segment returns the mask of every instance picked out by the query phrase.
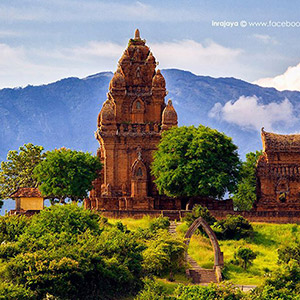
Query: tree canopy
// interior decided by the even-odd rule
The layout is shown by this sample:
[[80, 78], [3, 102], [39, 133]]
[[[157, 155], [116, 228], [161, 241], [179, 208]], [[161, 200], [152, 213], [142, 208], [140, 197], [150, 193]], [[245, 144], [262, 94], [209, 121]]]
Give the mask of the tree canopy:
[[42, 194], [43, 195], [49, 198], [56, 198], [63, 201], [68, 198], [74, 201], [83, 200], [87, 195], [89, 190], [93, 189], [92, 181], [96, 179], [97, 173], [101, 170], [102, 165], [98, 157], [94, 156], [89, 153], [62, 148], [60, 148], [46, 153], [45, 160], [40, 163], [34, 170], [34, 175], [39, 184], [39, 188]]
[[227, 192], [231, 193], [235, 190], [239, 172], [240, 162], [237, 150], [237, 146], [233, 144], [232, 139], [214, 129], [200, 125], [197, 128], [193, 126], [185, 127], [173, 128], [163, 133], [158, 149], [154, 155], [154, 160], [152, 166], [152, 174], [156, 177], [155, 182], [160, 193], [171, 197], [182, 196], [210, 196], [220, 198]]
[[[37, 187], [38, 184], [36, 179], [33, 175], [33, 171], [36, 166], [44, 159], [45, 155], [43, 152], [44, 148], [41, 146], [34, 145], [30, 143], [20, 147], [19, 150], [20, 151], [14, 150], [9, 151], [7, 155], [7, 161], [1, 162], [0, 175], [0, 199], [5, 199], [9, 198], [12, 193], [16, 191], [20, 187]], [[0, 207], [1, 209], [1, 202]]]
[[262, 154], [262, 151], [258, 151], [254, 152], [246, 153], [246, 161], [242, 163], [240, 171], [240, 179], [237, 186], [237, 189], [233, 196], [234, 206], [239, 210], [249, 210], [252, 208], [253, 204], [256, 199], [256, 177], [255, 175], [257, 162], [259, 158]]

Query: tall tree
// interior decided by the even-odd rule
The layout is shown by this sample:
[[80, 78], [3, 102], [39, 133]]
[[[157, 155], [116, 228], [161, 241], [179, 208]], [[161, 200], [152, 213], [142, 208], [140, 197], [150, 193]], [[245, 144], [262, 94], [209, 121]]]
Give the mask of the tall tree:
[[89, 153], [62, 148], [46, 153], [46, 158], [34, 170], [34, 174], [37, 180], [40, 185], [39, 188], [42, 194], [48, 198], [56, 198], [63, 202], [67, 198], [68, 198], [74, 201], [83, 200], [87, 195], [89, 190], [93, 189], [92, 181], [96, 179], [97, 173], [101, 170], [102, 165], [98, 157], [93, 156]]
[[236, 192], [233, 196], [234, 205], [239, 211], [245, 210], [249, 210], [252, 208], [253, 204], [256, 199], [256, 177], [255, 175], [257, 162], [259, 158], [262, 154], [262, 149], [261, 151], [251, 152], [246, 155], [246, 161], [242, 163], [240, 171], [240, 179], [238, 183]]
[[37, 187], [37, 180], [34, 178], [33, 173], [34, 168], [44, 159], [45, 155], [43, 152], [44, 148], [41, 146], [34, 145], [30, 143], [20, 147], [19, 150], [20, 151], [14, 150], [9, 151], [7, 157], [7, 161], [1, 162], [0, 175], [0, 199], [6, 199], [10, 197], [10, 195], [20, 187]]
[[232, 140], [224, 134], [205, 126], [199, 125], [198, 129], [194, 126], [186, 127], [173, 128], [163, 133], [161, 141], [155, 154], [152, 166], [152, 174], [156, 177], [155, 182], [160, 192], [172, 197], [181, 196], [210, 196], [220, 198], [227, 192], [234, 192], [238, 178], [240, 162], [237, 150], [237, 146], [233, 144]]

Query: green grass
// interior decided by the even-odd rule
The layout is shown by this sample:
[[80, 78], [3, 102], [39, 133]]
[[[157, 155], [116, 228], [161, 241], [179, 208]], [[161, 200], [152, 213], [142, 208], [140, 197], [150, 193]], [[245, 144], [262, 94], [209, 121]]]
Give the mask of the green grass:
[[[237, 241], [235, 240], [219, 241], [221, 250], [224, 254], [224, 260], [226, 268], [226, 274], [227, 278], [236, 284], [253, 285], [259, 285], [264, 279], [264, 275], [267, 270], [273, 271], [277, 266], [277, 260], [278, 258], [277, 249], [285, 245], [291, 244], [296, 239], [300, 239], [300, 225], [290, 224], [280, 224], [252, 223], [255, 233], [253, 237]], [[197, 262], [201, 266], [205, 268], [209, 268], [213, 267], [214, 257], [212, 248], [209, 239], [201, 235], [194, 235], [191, 240], [188, 252]], [[246, 271], [240, 267], [229, 263], [234, 257], [234, 252], [241, 246], [245, 246], [250, 248], [257, 253], [257, 258], [253, 261], [253, 265]], [[178, 232], [183, 231], [182, 228], [178, 228]], [[187, 226], [183, 224], [182, 227]]]
[[151, 217], [147, 215], [140, 219], [127, 218], [117, 219], [109, 219], [109, 223], [114, 224], [118, 222], [122, 222], [124, 226], [125, 224], [129, 230], [134, 230], [138, 228], [144, 228], [142, 229], [149, 228], [150, 224], [150, 221], [154, 218], [151, 218]]
[[[255, 233], [253, 237], [237, 241], [235, 240], [219, 241], [221, 250], [224, 254], [225, 269], [227, 278], [236, 284], [247, 285], [259, 285], [264, 280], [264, 276], [267, 270], [273, 271], [277, 266], [277, 260], [278, 258], [277, 249], [285, 245], [292, 244], [295, 239], [300, 240], [300, 225], [292, 224], [280, 224], [258, 223], [252, 223]], [[188, 253], [196, 260], [198, 264], [204, 268], [212, 268], [214, 264], [214, 256], [212, 247], [208, 238], [201, 235], [193, 235], [189, 246]], [[234, 253], [240, 246], [245, 246], [249, 247], [258, 254], [257, 257], [247, 271], [238, 266], [228, 263], [233, 259]], [[134, 219], [130, 218], [120, 219], [109, 219], [109, 222], [113, 224], [119, 221], [126, 225], [128, 229], [133, 230], [139, 228], [148, 228], [152, 217], [146, 216], [141, 219]], [[175, 228], [179, 236], [183, 236], [188, 228], [187, 223], [182, 223]], [[165, 279], [158, 279], [161, 284], [169, 288], [174, 287], [181, 281], [176, 278], [175, 282], [171, 283]]]

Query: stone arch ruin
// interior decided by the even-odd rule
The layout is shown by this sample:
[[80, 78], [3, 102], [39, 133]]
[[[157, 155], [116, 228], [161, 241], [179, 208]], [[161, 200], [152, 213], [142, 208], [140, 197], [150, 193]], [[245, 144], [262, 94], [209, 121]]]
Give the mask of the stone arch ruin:
[[221, 270], [224, 265], [223, 253], [220, 248], [216, 235], [206, 221], [201, 217], [199, 217], [199, 218], [195, 220], [189, 228], [185, 235], [184, 240], [185, 238], [185, 244], [187, 245], [186, 254], [186, 258], [187, 256], [187, 252], [188, 248], [191, 238], [195, 232], [201, 226], [208, 236], [212, 245], [214, 252], [214, 268], [216, 276], [216, 278], [218, 282], [222, 281], [222, 277]]

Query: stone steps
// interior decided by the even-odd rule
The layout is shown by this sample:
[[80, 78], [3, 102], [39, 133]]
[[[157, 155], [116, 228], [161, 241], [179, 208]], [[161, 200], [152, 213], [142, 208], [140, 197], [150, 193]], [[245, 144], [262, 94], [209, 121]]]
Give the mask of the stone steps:
[[[212, 282], [217, 283], [217, 281], [216, 274], [214, 269], [205, 269], [200, 267], [197, 263], [191, 256], [187, 254], [187, 257], [186, 257], [189, 268], [186, 273], [191, 278], [193, 283], [197, 284], [202, 283], [210, 283]], [[177, 234], [176, 229], [177, 226], [181, 224], [181, 223], [173, 221], [170, 221], [169, 232], [170, 233], [174, 235], [176, 235]]]
[[175, 221], [170, 221], [169, 232], [169, 233], [173, 234], [177, 234], [176, 229], [176, 228], [178, 224], [177, 222], [177, 225]]
[[217, 283], [217, 279], [216, 277], [215, 270], [213, 269], [205, 269], [200, 267], [195, 260], [188, 255], [187, 256], [187, 261], [190, 267], [187, 271], [188, 276], [192, 278], [192, 282], [196, 284], [203, 283], [210, 283], [212, 282]]

